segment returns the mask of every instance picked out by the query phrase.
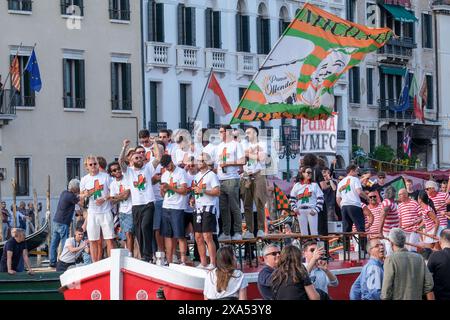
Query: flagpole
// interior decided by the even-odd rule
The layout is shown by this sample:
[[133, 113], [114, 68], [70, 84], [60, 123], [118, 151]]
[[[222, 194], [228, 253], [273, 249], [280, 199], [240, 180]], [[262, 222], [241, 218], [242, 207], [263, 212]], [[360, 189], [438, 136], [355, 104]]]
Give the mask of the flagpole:
[[203, 100], [205, 94], [212, 76], [213, 68], [211, 67], [207, 82], [203, 91], [201, 98], [199, 102], [198, 108], [197, 108], [195, 116], [193, 120], [193, 122], [195, 122], [198, 116]]
[[[11, 73], [11, 66], [9, 69], [9, 72], [6, 79], [5, 78], [4, 84], [2, 88], [0, 96], [2, 96], [2, 95], [6, 89], [5, 90], [8, 79], [9, 80]], [[17, 57], [20, 50], [22, 46], [22, 42], [21, 42], [18, 49], [17, 50], [15, 57], [15, 58]]]

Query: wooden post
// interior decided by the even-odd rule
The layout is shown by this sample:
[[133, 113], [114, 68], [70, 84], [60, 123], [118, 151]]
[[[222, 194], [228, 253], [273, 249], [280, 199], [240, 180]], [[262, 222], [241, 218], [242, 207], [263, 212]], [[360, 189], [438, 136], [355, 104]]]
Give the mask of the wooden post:
[[37, 194], [36, 189], [33, 189], [33, 196], [34, 214], [34, 220], [35, 230], [36, 232], [39, 228], [39, 219], [38, 215], [37, 198]]
[[12, 182], [11, 182], [13, 190], [13, 205], [12, 203], [13, 209], [13, 227], [16, 228], [17, 228], [16, 221], [16, 187], [17, 185], [15, 179], [12, 179]]

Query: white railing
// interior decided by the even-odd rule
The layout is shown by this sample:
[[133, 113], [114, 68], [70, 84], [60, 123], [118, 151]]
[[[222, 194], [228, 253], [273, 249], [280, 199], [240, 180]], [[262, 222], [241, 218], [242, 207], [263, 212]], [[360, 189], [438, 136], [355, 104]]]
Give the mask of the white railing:
[[259, 55], [257, 56], [258, 62], [258, 68], [261, 68], [267, 56], [268, 55], [263, 54], [265, 55]]
[[239, 52], [237, 54], [237, 60], [238, 74], [240, 74], [253, 75], [257, 70], [256, 60], [256, 55], [251, 53], [247, 53]]
[[200, 69], [199, 60], [199, 53], [200, 49], [197, 47], [187, 46], [177, 46], [176, 51], [177, 49], [177, 68], [190, 69]]
[[226, 62], [227, 56], [227, 51], [225, 50], [210, 48], [206, 48], [205, 51], [205, 69], [210, 70], [211, 68], [216, 71], [226, 71], [227, 69], [227, 60]]
[[157, 66], [168, 67], [169, 65], [169, 49], [171, 45], [172, 44], [164, 43], [152, 42], [148, 42], [146, 43], [147, 47], [147, 65], [152, 66]]

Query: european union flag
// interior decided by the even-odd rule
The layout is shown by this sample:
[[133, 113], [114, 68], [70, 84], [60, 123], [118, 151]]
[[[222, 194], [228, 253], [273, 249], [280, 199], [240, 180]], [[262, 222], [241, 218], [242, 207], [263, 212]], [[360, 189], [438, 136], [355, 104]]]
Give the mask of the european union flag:
[[39, 68], [34, 49], [29, 59], [27, 66], [25, 70], [29, 72], [30, 72], [31, 77], [30, 82], [30, 86], [32, 90], [36, 91], [40, 91], [42, 87], [42, 82], [41, 80]]

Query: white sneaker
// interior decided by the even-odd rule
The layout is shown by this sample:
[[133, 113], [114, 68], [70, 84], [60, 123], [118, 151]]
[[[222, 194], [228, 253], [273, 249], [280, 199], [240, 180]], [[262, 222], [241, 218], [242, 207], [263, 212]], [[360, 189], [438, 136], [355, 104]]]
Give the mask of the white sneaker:
[[[236, 233], [232, 236], [231, 240], [233, 240], [237, 241], [242, 240], [242, 234], [238, 233]], [[254, 236], [251, 237], [254, 238]]]
[[208, 264], [206, 267], [207, 270], [212, 270], [216, 268], [216, 266], [212, 264]]
[[208, 265], [204, 266], [201, 264], [200, 264], [195, 267], [198, 269], [206, 270], [208, 267]]
[[257, 235], [258, 239], [259, 237], [263, 237], [266, 236], [265, 232], [262, 230], [258, 230]]
[[[255, 238], [254, 235], [254, 234], [247, 230], [242, 237], [242, 239], [251, 239]], [[233, 240], [235, 240], [234, 238]]]
[[231, 240], [231, 236], [229, 235], [225, 235], [223, 232], [218, 238], [219, 241], [224, 241]]

